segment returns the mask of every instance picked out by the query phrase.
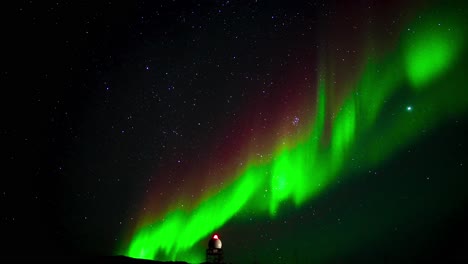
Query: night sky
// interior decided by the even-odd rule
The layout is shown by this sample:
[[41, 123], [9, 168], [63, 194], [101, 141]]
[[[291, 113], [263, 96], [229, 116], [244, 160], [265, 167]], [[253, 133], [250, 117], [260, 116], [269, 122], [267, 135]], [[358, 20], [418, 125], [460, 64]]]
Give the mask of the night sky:
[[0, 181], [2, 257], [123, 255], [136, 258], [202, 263], [209, 238], [216, 233], [221, 238], [227, 263], [338, 263], [358, 261], [388, 262], [468, 259], [468, 176], [468, 75], [468, 4], [460, 1], [174, 1], [57, 1], [17, 1], [1, 8], [2, 53], [0, 66], [2, 167]]

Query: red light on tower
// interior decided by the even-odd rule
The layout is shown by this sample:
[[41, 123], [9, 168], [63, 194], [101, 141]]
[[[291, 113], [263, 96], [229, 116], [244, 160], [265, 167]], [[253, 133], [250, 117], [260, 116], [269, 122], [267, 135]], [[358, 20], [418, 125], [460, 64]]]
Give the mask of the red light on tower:
[[210, 239], [208, 243], [208, 248], [206, 251], [206, 263], [224, 263], [223, 258], [223, 254], [222, 243], [218, 235], [219, 234], [213, 234]]

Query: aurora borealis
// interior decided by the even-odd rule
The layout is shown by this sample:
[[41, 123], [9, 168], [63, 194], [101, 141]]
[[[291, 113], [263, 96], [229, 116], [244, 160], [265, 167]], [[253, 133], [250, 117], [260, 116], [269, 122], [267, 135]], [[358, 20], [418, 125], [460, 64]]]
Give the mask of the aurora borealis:
[[[326, 109], [328, 88], [331, 78], [326, 77], [330, 75], [325, 62], [317, 77], [318, 81], [314, 87], [317, 91], [316, 101], [308, 102], [316, 106], [315, 115], [306, 135], [301, 137], [292, 139], [284, 138], [279, 140], [271, 158], [260, 161], [252, 160], [242, 169], [234, 174], [233, 182], [202, 200], [191, 209], [186, 210], [176, 209], [171, 210], [164, 216], [163, 220], [157, 219], [149, 226], [145, 226], [137, 231], [130, 244], [127, 254], [132, 257], [150, 259], [168, 258], [176, 261], [180, 253], [189, 258], [194, 254], [197, 262], [202, 262], [201, 250], [197, 249], [198, 255], [191, 252], [197, 242], [209, 236], [243, 210], [250, 210], [273, 217], [281, 212], [281, 205], [300, 207], [305, 202], [319, 195], [322, 190], [333, 184], [345, 168], [349, 169], [349, 160], [353, 153], [360, 151], [368, 163], [363, 169], [369, 169], [386, 159], [400, 148], [412, 142], [416, 134], [422, 129], [431, 129], [450, 113], [443, 109], [456, 109], [462, 113], [467, 110], [466, 88], [450, 82], [441, 90], [440, 82], [447, 79], [447, 72], [454, 74], [455, 80], [464, 78], [456, 70], [459, 65], [458, 60], [464, 52], [461, 48], [464, 44], [466, 27], [462, 19], [455, 19], [457, 14], [449, 14], [453, 21], [445, 19], [446, 17], [423, 13], [424, 18], [415, 22], [415, 32], [403, 34], [393, 51], [388, 52], [378, 59], [367, 59], [357, 81], [338, 106], [336, 115], [332, 119]], [[404, 113], [404, 106], [382, 110], [386, 103], [391, 105], [392, 98], [400, 90], [407, 95], [402, 98], [411, 98], [411, 113]], [[395, 118], [386, 118], [388, 125], [384, 132], [376, 128], [376, 120], [380, 118], [383, 111], [393, 111], [400, 112]], [[325, 122], [329, 122], [328, 139], [325, 132]], [[445, 26], [439, 25], [442, 20]], [[408, 89], [415, 89], [413, 93]]]
[[[90, 4], [55, 3], [49, 6], [30, 1], [11, 8], [9, 21], [19, 21], [16, 29], [6, 31], [10, 52], [2, 77], [8, 90], [3, 110], [28, 109], [7, 117], [5, 129], [7, 170], [17, 172], [3, 184], [4, 215], [1, 229], [10, 243], [1, 256], [56, 255], [86, 256], [122, 255], [134, 258], [168, 261], [204, 262], [208, 239], [215, 233], [221, 237], [227, 263], [269, 263], [416, 262], [448, 257], [468, 259], [465, 225], [468, 202], [466, 191], [468, 96], [466, 75], [468, 52], [468, 5], [462, 2], [424, 1], [383, 3], [379, 1], [313, 1], [290, 3], [275, 1], [212, 1], [193, 3], [172, 1]], [[23, 237], [36, 246], [24, 253]], [[20, 59], [26, 66], [12, 66]]]

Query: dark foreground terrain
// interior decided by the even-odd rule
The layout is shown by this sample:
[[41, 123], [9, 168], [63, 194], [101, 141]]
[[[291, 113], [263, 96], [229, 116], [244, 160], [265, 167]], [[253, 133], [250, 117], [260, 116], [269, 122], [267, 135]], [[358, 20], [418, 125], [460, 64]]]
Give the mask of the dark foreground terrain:
[[10, 258], [12, 257], [4, 258], [0, 258], [1, 263], [21, 262], [32, 263], [110, 263], [125, 263], [148, 264], [160, 264], [164, 263], [181, 264], [188, 264], [187, 262], [179, 261], [172, 262], [172, 261], [165, 262], [140, 259], [136, 259], [128, 257], [122, 256], [109, 256], [87, 257], [71, 257], [67, 256], [65, 257], [55, 256], [47, 257], [41, 256], [43, 257], [26, 257]]

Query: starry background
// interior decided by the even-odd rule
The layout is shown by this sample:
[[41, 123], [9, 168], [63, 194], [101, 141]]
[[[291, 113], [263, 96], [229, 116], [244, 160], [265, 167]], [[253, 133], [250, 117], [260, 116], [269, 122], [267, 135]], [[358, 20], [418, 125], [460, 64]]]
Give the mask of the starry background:
[[[425, 8], [435, 8], [436, 3], [425, 1], [381, 3], [377, 1], [306, 1], [299, 3], [268, 1], [139, 1], [124, 4], [112, 1], [54, 2], [19, 1], [2, 9], [1, 115], [2, 121], [1, 233], [6, 246], [1, 250], [3, 256], [82, 255], [115, 255], [129, 244], [135, 231], [143, 224], [159, 218], [175, 206], [191, 208], [215, 191], [235, 180], [235, 170], [253, 159], [272, 158], [275, 144], [285, 138], [293, 138], [306, 131], [314, 113], [318, 76], [324, 64], [331, 65], [330, 106], [339, 109], [339, 103], [350, 91], [350, 83], [356, 82], [369, 50], [379, 55], [395, 46], [402, 31], [412, 31], [406, 26]], [[320, 194], [297, 207], [286, 203], [275, 217], [250, 209], [217, 229], [225, 247], [227, 261], [237, 263], [255, 262], [302, 263], [314, 260], [321, 262], [351, 260], [426, 260], [436, 258], [465, 259], [468, 248], [466, 221], [467, 116], [465, 112], [444, 116], [444, 121], [418, 132], [416, 138], [375, 166], [357, 162], [343, 180], [337, 180]], [[407, 103], [395, 99], [403, 114], [417, 110]], [[195, 244], [203, 256], [208, 237]], [[466, 15], [466, 4], [453, 9]], [[459, 80], [459, 86], [466, 86], [465, 80]], [[379, 126], [385, 127], [385, 119], [381, 119]]]

